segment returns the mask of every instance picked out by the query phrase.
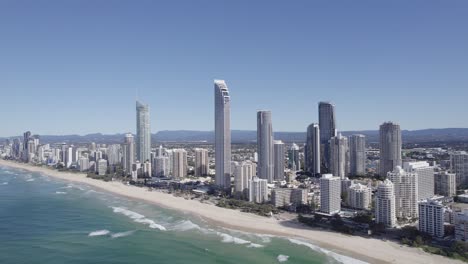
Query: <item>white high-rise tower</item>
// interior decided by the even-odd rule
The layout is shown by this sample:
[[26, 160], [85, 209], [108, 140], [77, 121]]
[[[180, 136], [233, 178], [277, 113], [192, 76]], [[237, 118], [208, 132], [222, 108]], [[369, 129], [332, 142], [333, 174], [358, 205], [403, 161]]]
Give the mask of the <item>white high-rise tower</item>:
[[230, 95], [226, 84], [224, 80], [214, 80], [215, 100], [215, 171], [215, 184], [224, 189], [230, 189], [231, 175], [231, 141], [230, 118]]

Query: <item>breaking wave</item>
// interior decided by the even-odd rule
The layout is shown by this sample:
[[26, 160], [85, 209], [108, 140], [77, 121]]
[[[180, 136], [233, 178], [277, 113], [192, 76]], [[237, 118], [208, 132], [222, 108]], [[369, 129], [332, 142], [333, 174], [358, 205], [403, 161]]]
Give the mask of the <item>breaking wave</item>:
[[112, 239], [113, 238], [117, 238], [124, 237], [132, 235], [135, 231], [125, 231], [127, 232], [122, 232], [111, 234]]
[[257, 244], [250, 242], [252, 241], [245, 240], [225, 233], [217, 232], [216, 234], [222, 238], [222, 243], [232, 243], [240, 245], [245, 245], [250, 248], [258, 248], [263, 247], [265, 246]]
[[278, 255], [277, 259], [279, 263], [280, 262], [284, 262], [288, 261], [289, 257], [290, 256], [282, 255]]
[[117, 213], [122, 214], [134, 220], [134, 222], [145, 224], [154, 229], [158, 229], [162, 231], [166, 231], [167, 229], [163, 226], [159, 224], [158, 224], [152, 220], [147, 218], [143, 215], [129, 210], [125, 208], [119, 207], [110, 207], [112, 208], [114, 213]]
[[54, 193], [59, 194], [67, 194], [67, 192], [57, 191]]
[[344, 256], [322, 248], [312, 244], [300, 240], [294, 239], [289, 239], [290, 242], [294, 244], [299, 245], [305, 246], [315, 251], [317, 251], [323, 253], [328, 256], [331, 257], [341, 263], [348, 264], [368, 264], [367, 262], [361, 261], [350, 257]]
[[104, 236], [109, 234], [111, 232], [108, 230], [98, 230], [96, 231], [91, 232], [87, 235], [90, 237], [99, 236]]

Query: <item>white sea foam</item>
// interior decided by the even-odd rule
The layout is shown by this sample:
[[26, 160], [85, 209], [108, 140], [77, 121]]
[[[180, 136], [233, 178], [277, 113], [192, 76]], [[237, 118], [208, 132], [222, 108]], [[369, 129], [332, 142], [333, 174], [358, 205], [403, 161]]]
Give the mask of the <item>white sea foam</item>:
[[4, 182], [0, 185], [8, 185], [10, 183], [6, 182]]
[[91, 232], [87, 235], [90, 237], [99, 236], [104, 236], [109, 234], [111, 232], [108, 230], [98, 230], [96, 231]]
[[245, 245], [250, 248], [259, 248], [264, 246], [262, 245], [253, 243], [250, 241], [239, 238], [225, 233], [219, 232], [215, 233], [222, 238], [222, 243], [232, 243], [240, 245]]
[[152, 220], [147, 218], [143, 215], [129, 210], [125, 208], [119, 207], [112, 207], [114, 213], [119, 213], [129, 217], [138, 223], [147, 224], [150, 228], [162, 230], [160, 231], [166, 231], [165, 227], [159, 224], [158, 224]]
[[171, 230], [181, 231], [196, 230], [201, 230], [201, 227], [196, 224], [195, 224], [189, 220], [185, 220], [178, 223], [173, 227], [172, 226]]
[[57, 191], [54, 193], [59, 194], [67, 194], [67, 192]]
[[36, 180], [31, 178], [26, 180], [28, 182], [32, 182]]
[[278, 255], [277, 259], [279, 263], [280, 262], [284, 262], [288, 261], [289, 257], [290, 256], [282, 255]]
[[308, 247], [313, 250], [321, 252], [333, 258], [339, 262], [341, 263], [348, 264], [367, 264], [369, 263], [365, 262], [346, 256], [341, 255], [333, 252], [329, 250], [324, 249], [315, 245], [300, 240], [294, 239], [289, 239], [290, 242], [297, 245], [300, 245]]
[[121, 232], [112, 234], [111, 236], [112, 238], [116, 238], [125, 237], [133, 234], [136, 231], [127, 231], [125, 232]]

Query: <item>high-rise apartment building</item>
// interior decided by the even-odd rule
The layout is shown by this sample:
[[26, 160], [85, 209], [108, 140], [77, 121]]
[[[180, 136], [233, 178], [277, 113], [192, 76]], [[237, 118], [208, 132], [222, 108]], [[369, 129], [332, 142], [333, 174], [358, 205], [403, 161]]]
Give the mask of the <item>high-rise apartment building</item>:
[[320, 208], [320, 212], [331, 215], [339, 213], [341, 209], [341, 180], [339, 177], [335, 177], [331, 174], [324, 174], [320, 179], [320, 201], [321, 205]]
[[195, 176], [199, 177], [202, 176], [206, 176], [208, 175], [209, 163], [208, 149], [197, 148], [194, 150], [195, 154]]
[[350, 174], [354, 176], [361, 176], [366, 174], [366, 158], [367, 160], [365, 149], [366, 151], [366, 137], [363, 135], [357, 134], [359, 135], [353, 135], [349, 137], [349, 146], [350, 168]]
[[402, 166], [402, 155], [401, 153], [402, 149], [402, 145], [401, 130], [399, 125], [392, 122], [386, 122], [380, 126], [380, 160], [379, 171], [381, 176], [386, 176], [388, 172], [390, 172], [394, 170], [396, 166]]
[[132, 172], [132, 166], [135, 162], [135, 147], [134, 138], [132, 134], [129, 133], [125, 135], [125, 137], [124, 142], [122, 146], [123, 158], [123, 168], [126, 174], [126, 175], [130, 175]]
[[456, 174], [456, 181], [457, 187], [468, 184], [468, 153], [464, 151], [459, 151], [457, 152], [451, 153], [450, 158], [450, 162], [451, 166], [450, 168], [451, 172]]
[[375, 213], [376, 223], [384, 224], [385, 226], [390, 228], [395, 227], [397, 223], [396, 218], [396, 200], [394, 190], [394, 184], [387, 178], [383, 183], [379, 184], [375, 201], [375, 208], [376, 206]]
[[417, 200], [423, 200], [431, 198], [434, 196], [434, 175], [435, 171], [433, 166], [430, 166], [429, 162], [423, 161], [417, 161], [413, 162], [403, 162], [403, 169], [408, 172], [417, 174], [418, 196]]
[[268, 183], [272, 183], [274, 179], [274, 158], [273, 139], [272, 120], [270, 111], [257, 111], [257, 140], [258, 162], [258, 177], [262, 179], [267, 179]]
[[285, 178], [285, 144], [280, 140], [275, 140], [274, 143], [274, 180], [277, 181], [283, 181]]
[[456, 194], [456, 174], [444, 171], [442, 172], [437, 172], [434, 176], [435, 190], [435, 194], [441, 195], [447, 197], [454, 197]]
[[394, 185], [395, 198], [396, 204], [396, 214], [397, 218], [408, 219], [418, 219], [418, 182], [416, 173], [408, 172], [404, 170], [398, 165], [392, 172], [388, 172], [387, 177]]
[[426, 233], [434, 237], [443, 238], [444, 236], [444, 219], [445, 210], [444, 206], [440, 202], [428, 199], [424, 199], [418, 203], [419, 213], [419, 228], [418, 228], [420, 232]]
[[172, 174], [174, 178], [182, 178], [186, 176], [187, 174], [187, 151], [183, 149], [173, 149], [172, 158]]
[[332, 103], [328, 102], [319, 102], [319, 111], [320, 143], [321, 157], [322, 167], [326, 170], [328, 170], [330, 165], [330, 159], [329, 142], [331, 138], [336, 136], [337, 134], [336, 122], [335, 107]]
[[136, 127], [137, 125], [136, 132], [137, 130], [136, 139], [136, 149], [137, 159], [143, 164], [146, 160], [150, 161], [151, 157], [150, 155], [151, 151], [151, 136], [150, 121], [150, 117], [149, 106], [141, 103], [138, 100], [136, 103]]
[[268, 201], [268, 189], [267, 185], [268, 183], [266, 179], [261, 179], [257, 177], [253, 177], [249, 182], [249, 200], [250, 202], [261, 203]]
[[214, 80], [215, 106], [215, 177], [215, 184], [224, 190], [230, 189], [231, 183], [231, 139], [230, 116], [230, 103], [231, 101], [229, 91], [225, 81], [221, 80]]
[[288, 152], [288, 168], [292, 170], [293, 171], [299, 171], [301, 168], [300, 158], [299, 151], [299, 146], [296, 144], [294, 143], [289, 147]]
[[307, 135], [305, 149], [305, 170], [309, 172], [314, 175], [320, 174], [321, 170], [321, 146], [320, 135], [321, 137], [319, 125], [315, 123], [308, 126], [307, 131]]
[[339, 177], [343, 180], [348, 174], [348, 145], [348, 141], [347, 137], [343, 137], [340, 133], [337, 136], [330, 139], [329, 146], [330, 154], [329, 167], [330, 171], [334, 176]]

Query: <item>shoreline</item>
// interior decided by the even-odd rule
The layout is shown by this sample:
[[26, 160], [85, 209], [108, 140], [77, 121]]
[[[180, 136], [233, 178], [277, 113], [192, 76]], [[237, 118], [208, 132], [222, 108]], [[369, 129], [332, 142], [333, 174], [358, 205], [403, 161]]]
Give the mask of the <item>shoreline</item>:
[[0, 166], [10, 167], [44, 174], [55, 178], [73, 182], [83, 183], [101, 190], [130, 198], [145, 201], [169, 209], [189, 214], [198, 217], [211, 224], [230, 229], [254, 233], [308, 241], [317, 246], [341, 255], [370, 263], [422, 263], [426, 264], [435, 263], [462, 263], [464, 262], [427, 253], [420, 249], [402, 246], [394, 242], [356, 236], [349, 236], [325, 230], [312, 229], [294, 221], [286, 221], [263, 217], [230, 209], [223, 208], [193, 200], [187, 200], [182, 197], [176, 197], [170, 194], [155, 191], [151, 192], [139, 187], [125, 185], [120, 182], [106, 182], [89, 178], [83, 173], [60, 172], [46, 167], [38, 167], [27, 164], [4, 160], [0, 160]]

